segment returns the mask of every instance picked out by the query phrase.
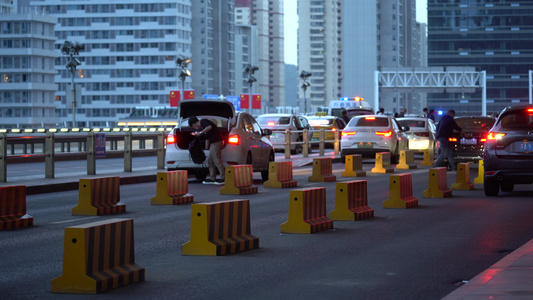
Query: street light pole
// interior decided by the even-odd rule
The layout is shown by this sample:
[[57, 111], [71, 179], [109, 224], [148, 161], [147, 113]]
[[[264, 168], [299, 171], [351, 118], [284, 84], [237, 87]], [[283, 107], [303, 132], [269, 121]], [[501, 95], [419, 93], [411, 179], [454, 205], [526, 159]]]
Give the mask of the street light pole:
[[251, 65], [247, 65], [245, 69], [245, 73], [248, 75], [248, 79], [247, 81], [249, 85], [249, 95], [250, 113], [252, 113], [253, 97], [252, 89], [253, 85], [253, 82], [256, 82], [257, 80], [253, 75], [255, 71], [259, 70], [260, 69], [256, 66]]
[[182, 94], [180, 101], [181, 100], [185, 100], [184, 96], [185, 92], [184, 87], [185, 89], [185, 83], [186, 77], [190, 77], [191, 76], [191, 72], [187, 68], [188, 64], [192, 62], [192, 58], [186, 57], [179, 55], [177, 59], [176, 58], [176, 63], [180, 69], [179, 79], [180, 77], [182, 84], [181, 94]]
[[79, 51], [84, 49], [84, 45], [78, 42], [73, 43], [67, 40], [60, 49], [64, 55], [69, 55], [70, 59], [66, 65], [67, 70], [71, 73], [72, 97], [72, 127], [76, 127], [76, 121], [75, 117], [76, 113], [76, 87], [74, 81], [77, 66], [78, 66], [82, 63], [73, 56], [75, 55], [79, 55]]
[[[307, 111], [307, 106], [306, 91], [309, 86], [311, 86], [312, 85], [308, 82], [308, 78], [312, 76], [312, 74], [308, 72], [304, 71], [302, 71], [300, 75], [300, 79], [304, 80], [303, 81], [302, 87], [304, 95], [304, 113], [308, 112]], [[298, 102], [298, 108], [300, 105], [299, 100]]]

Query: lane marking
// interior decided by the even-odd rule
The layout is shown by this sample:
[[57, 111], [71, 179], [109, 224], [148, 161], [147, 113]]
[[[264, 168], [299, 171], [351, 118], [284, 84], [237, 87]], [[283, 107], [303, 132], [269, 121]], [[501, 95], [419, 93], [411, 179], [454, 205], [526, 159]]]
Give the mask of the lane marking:
[[97, 218], [97, 216], [92, 216], [94, 217], [88, 217], [84, 218], [74, 219], [62, 221], [55, 222], [51, 222], [51, 224], [58, 224], [72, 222], [86, 220], [90, 219]]

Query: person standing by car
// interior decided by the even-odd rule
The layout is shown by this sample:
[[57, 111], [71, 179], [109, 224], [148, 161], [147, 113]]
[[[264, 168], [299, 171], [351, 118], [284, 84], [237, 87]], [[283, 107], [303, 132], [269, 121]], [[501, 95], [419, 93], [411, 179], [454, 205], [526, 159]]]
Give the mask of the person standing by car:
[[[188, 121], [189, 122], [189, 126], [197, 130], [202, 129], [194, 134], [197, 136], [205, 136], [205, 137], [209, 144], [209, 151], [208, 164], [210, 175], [210, 179], [203, 180], [203, 184], [224, 184], [225, 169], [221, 158], [222, 144], [223, 138], [216, 124], [206, 119], [199, 120], [196, 116], [191, 116]], [[217, 180], [216, 175], [217, 168], [220, 174], [221, 179]]]
[[449, 110], [446, 115], [443, 116], [438, 124], [437, 128], [436, 137], [439, 142], [439, 153], [433, 167], [440, 167], [445, 157], [447, 158], [452, 170], [456, 171], [456, 165], [453, 158], [453, 150], [450, 146], [449, 138], [452, 137], [454, 130], [459, 131], [461, 135], [464, 135], [462, 128], [458, 126], [454, 119], [455, 115], [455, 110]]
[[347, 111], [343, 109], [342, 112], [342, 118], [345, 123], [348, 124], [349, 120], [350, 122], [350, 117], [349, 119]]
[[405, 113], [407, 112], [406, 108], [402, 108], [400, 111], [399, 115], [397, 116], [400, 117], [405, 117]]

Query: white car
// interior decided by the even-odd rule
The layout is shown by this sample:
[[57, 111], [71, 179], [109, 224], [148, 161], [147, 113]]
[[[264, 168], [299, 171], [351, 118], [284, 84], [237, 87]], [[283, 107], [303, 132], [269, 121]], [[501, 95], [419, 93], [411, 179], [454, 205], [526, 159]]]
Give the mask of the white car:
[[436, 126], [433, 120], [428, 118], [420, 117], [404, 117], [402, 118], [397, 118], [398, 123], [403, 127], [409, 127], [409, 131], [405, 132], [409, 140], [408, 147], [409, 150], [413, 150], [417, 152], [422, 152], [427, 149], [435, 153], [437, 140], [436, 139]]
[[[300, 131], [305, 129], [312, 130], [305, 117], [292, 114], [264, 114], [257, 117], [257, 122], [264, 128], [270, 129], [272, 132], [270, 139], [276, 150], [284, 151], [285, 137], [285, 130], [289, 129], [292, 131]], [[291, 133], [290, 142], [291, 140], [291, 154], [297, 154], [303, 152], [303, 144], [292, 144], [294, 143], [303, 141], [303, 133]], [[308, 140], [310, 144], [313, 133], [309, 130], [308, 135]], [[311, 148], [309, 145], [309, 151]]]
[[[188, 125], [188, 117], [195, 116], [199, 119], [208, 119], [217, 125], [223, 136], [222, 162], [226, 165], [233, 165], [252, 164], [254, 172], [260, 172], [264, 180], [268, 180], [268, 163], [275, 160], [274, 149], [268, 137], [272, 132], [268, 129], [263, 129], [250, 114], [243, 112], [236, 112], [232, 103], [224, 100], [185, 100], [179, 102], [178, 115], [178, 124], [166, 138], [166, 148], [165, 161], [167, 170], [188, 170], [190, 174], [195, 174], [197, 179], [204, 179], [208, 173], [207, 159], [201, 164], [195, 164], [190, 157], [188, 147], [190, 143], [195, 137], [191, 134], [196, 131]], [[206, 145], [205, 155], [209, 157], [209, 151]]]
[[406, 150], [408, 146], [408, 139], [404, 132], [409, 128], [402, 128], [395, 119], [389, 116], [379, 115], [360, 115], [352, 118], [348, 124], [343, 130], [341, 134], [341, 156], [344, 162], [345, 156], [351, 154], [374, 155], [379, 152], [391, 152], [391, 162], [398, 163], [400, 150]]

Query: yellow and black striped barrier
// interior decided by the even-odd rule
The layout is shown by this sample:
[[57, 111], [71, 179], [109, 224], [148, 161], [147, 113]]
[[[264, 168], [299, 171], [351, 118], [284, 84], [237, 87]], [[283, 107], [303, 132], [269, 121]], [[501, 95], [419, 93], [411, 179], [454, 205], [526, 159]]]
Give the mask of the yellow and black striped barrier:
[[433, 149], [424, 149], [423, 154], [423, 159], [421, 163], [421, 166], [433, 166], [434, 162], [434, 153]]
[[81, 293], [94, 294], [103, 292], [143, 281], [145, 277], [145, 269], [135, 263], [134, 246], [134, 236], [133, 219], [111, 219], [102, 221], [65, 228], [63, 263], [63, 271], [61, 276], [52, 280], [51, 285], [53, 293]]
[[389, 173], [393, 173], [395, 169], [391, 167], [391, 156], [390, 152], [378, 152], [380, 153], [376, 153], [375, 166], [372, 170], [371, 169], [372, 173], [378, 173], [382, 174]]
[[484, 182], [484, 162], [483, 160], [479, 160], [478, 167], [478, 177], [474, 178], [474, 184], [483, 184]]
[[253, 185], [253, 169], [252, 165], [235, 165], [231, 166], [225, 166], [225, 182], [224, 187], [220, 189], [220, 195], [241, 195], [254, 194], [258, 192], [258, 187]]
[[318, 188], [300, 189], [292, 190], [290, 191], [288, 221], [282, 224], [281, 225], [281, 233], [314, 233], [327, 230], [333, 228], [333, 220], [327, 217], [326, 212], [326, 190], [323, 186]]
[[126, 211], [126, 205], [120, 202], [120, 178], [118, 177], [107, 177], [87, 179], [80, 179], [79, 184], [79, 194], [78, 205], [72, 209], [72, 215], [104, 215], [122, 213]]
[[33, 217], [26, 213], [26, 188], [23, 184], [19, 186], [10, 186], [0, 187], [0, 230], [7, 230], [20, 228], [33, 226]]
[[336, 181], [336, 176], [332, 174], [332, 158], [313, 158], [312, 169], [312, 175], [308, 179], [309, 182], [329, 182]]
[[151, 205], [175, 205], [193, 202], [194, 196], [188, 193], [188, 174], [186, 170], [182, 170], [180, 171], [158, 172], [157, 175], [156, 196], [151, 199]]
[[297, 181], [293, 180], [293, 171], [292, 160], [287, 162], [269, 162], [269, 175], [268, 180], [264, 182], [264, 187], [269, 188], [289, 188], [297, 186]]
[[351, 221], [360, 220], [373, 217], [374, 215], [374, 210], [368, 206], [367, 197], [367, 180], [360, 180], [358, 181], [340, 182], [336, 184], [335, 205], [335, 209], [328, 214], [329, 218], [336, 220], [346, 220]]
[[396, 169], [416, 169], [417, 165], [414, 161], [414, 151], [412, 150], [401, 150], [400, 153], [400, 158], [399, 163], [396, 165]]
[[452, 190], [447, 188], [447, 173], [445, 167], [440, 167], [438, 168], [431, 168], [429, 171], [428, 190], [423, 191], [423, 197], [428, 198], [446, 198], [452, 196]]
[[418, 199], [412, 195], [412, 178], [411, 173], [404, 173], [406, 174], [391, 175], [389, 181], [389, 198], [383, 202], [383, 208], [410, 208], [418, 206]]
[[345, 158], [345, 171], [340, 174], [344, 177], [362, 177], [366, 176], [366, 172], [362, 168], [362, 155], [360, 154], [356, 154], [352, 155], [346, 155]]
[[196, 203], [191, 205], [191, 221], [190, 240], [182, 246], [182, 255], [206, 255], [217, 256], [235, 253], [259, 248], [259, 239], [251, 234], [250, 221], [250, 209], [249, 200], [232, 200], [207, 203]]
[[453, 189], [451, 190], [472, 190], [474, 189], [474, 185], [475, 184], [470, 181], [470, 167], [469, 163], [460, 163], [457, 165], [457, 169], [456, 182], [452, 184], [451, 188]]

